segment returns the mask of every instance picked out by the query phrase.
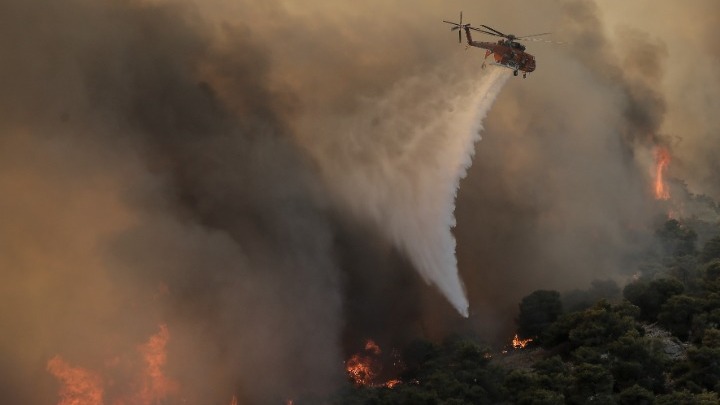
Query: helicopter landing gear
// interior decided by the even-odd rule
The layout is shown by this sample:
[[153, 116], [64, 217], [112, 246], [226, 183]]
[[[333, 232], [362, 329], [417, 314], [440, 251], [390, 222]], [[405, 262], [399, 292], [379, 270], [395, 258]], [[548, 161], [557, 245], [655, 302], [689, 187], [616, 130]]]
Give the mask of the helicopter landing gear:
[[523, 73], [523, 78], [525, 79], [527, 77], [527, 73]]
[[518, 70], [514, 70], [513, 73], [514, 76], [518, 76]]

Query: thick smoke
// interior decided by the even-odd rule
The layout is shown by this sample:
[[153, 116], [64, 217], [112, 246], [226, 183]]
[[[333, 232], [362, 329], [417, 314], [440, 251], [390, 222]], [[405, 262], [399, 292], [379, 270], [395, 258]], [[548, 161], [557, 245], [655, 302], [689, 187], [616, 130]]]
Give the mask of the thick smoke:
[[[22, 46], [10, 47], [1, 71], [5, 91], [1, 102], [15, 112], [2, 118], [2, 204], [4, 208], [2, 261], [3, 277], [2, 325], [13, 332], [2, 336], [3, 403], [52, 403], [58, 389], [44, 365], [57, 354], [72, 364], [109, 375], [135, 353], [161, 323], [167, 325], [170, 337], [167, 371], [181, 386], [182, 399], [190, 403], [229, 403], [233, 395], [248, 403], [278, 402], [309, 392], [327, 392], [340, 381], [340, 280], [332, 251], [333, 231], [311, 170], [297, 150], [282, 116], [287, 101], [267, 89], [267, 65], [261, 52], [240, 33], [225, 32], [244, 53], [236, 54], [186, 7], [117, 2], [100, 5], [83, 1], [64, 4], [2, 3], [3, 39], [23, 37]], [[215, 94], [211, 81], [227, 83], [240, 102], [231, 110]]]
[[[0, 0], [0, 239], [0, 322], [6, 332], [0, 338], [0, 403], [54, 403], [59, 384], [45, 369], [56, 354], [76, 366], [128, 380], [119, 370], [163, 323], [169, 333], [167, 375], [182, 386], [180, 402], [228, 404], [234, 394], [241, 403], [278, 403], [297, 396], [333, 390], [342, 380], [342, 361], [353, 343], [368, 337], [398, 343], [416, 333], [439, 338], [452, 331], [469, 330], [498, 341], [511, 336], [517, 301], [536, 288], [584, 288], [594, 279], [634, 273], [634, 255], [646, 240], [648, 224], [657, 211], [649, 191], [650, 144], [662, 143], [674, 152], [669, 175], [686, 181], [691, 192], [718, 198], [718, 99], [718, 2], [709, 0], [688, 5], [671, 2], [518, 2], [338, 2], [319, 0], [300, 3], [211, 0], [107, 1], [72, 0], [64, 2]], [[455, 238], [460, 279], [453, 274], [452, 197], [485, 109], [497, 89], [483, 86], [503, 83], [479, 69], [483, 52], [458, 46], [442, 19], [452, 19], [461, 8], [469, 21], [520, 35], [549, 31], [567, 46], [529, 44], [539, 68], [526, 79], [509, 79], [484, 121], [483, 137], [457, 195]], [[435, 288], [424, 285], [414, 271], [441, 267], [456, 308], [464, 308], [459, 280], [465, 281], [471, 319], [460, 318]]]
[[[637, 255], [649, 241], [649, 228], [654, 216], [665, 213], [652, 199], [653, 148], [657, 145], [672, 146], [674, 134], [668, 134], [664, 126], [670, 98], [664, 85], [671, 50], [656, 36], [626, 25], [615, 27], [593, 2], [562, 2], [557, 12], [558, 19], [548, 30], [554, 31], [553, 38], [569, 44], [552, 48], [533, 46], [531, 51], [538, 56], [538, 71], [529, 83], [506, 87], [485, 124], [488, 135], [479, 146], [474, 164], [460, 189], [457, 214], [457, 228], [459, 266], [467, 283], [479, 327], [499, 339], [512, 333], [510, 322], [498, 324], [503, 315], [515, 313], [519, 299], [536, 288], [566, 289], [576, 285], [587, 285], [594, 279], [615, 277], [621, 284], [637, 264]], [[696, 135], [683, 131], [685, 142], [694, 142]], [[468, 271], [479, 265], [483, 270]], [[618, 38], [609, 36], [614, 29]]]

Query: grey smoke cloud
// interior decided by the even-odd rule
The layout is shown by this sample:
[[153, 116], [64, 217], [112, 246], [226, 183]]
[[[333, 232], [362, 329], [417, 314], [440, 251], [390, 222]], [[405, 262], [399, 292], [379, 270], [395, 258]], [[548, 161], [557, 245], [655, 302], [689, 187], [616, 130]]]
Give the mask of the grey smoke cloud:
[[[449, 331], [471, 330], [493, 340], [509, 337], [518, 299], [535, 289], [584, 287], [594, 278], [620, 277], [633, 269], [631, 253], [644, 242], [644, 228], [655, 210], [649, 191], [650, 144], [660, 141], [673, 148], [672, 176], [688, 181], [692, 191], [717, 197], [717, 68], [717, 4], [710, 0], [689, 6], [667, 2], [553, 2], [393, 2], [227, 2], [24, 2], [0, 1], [0, 134], [0, 322], [9, 332], [0, 337], [0, 392], [7, 403], [53, 403], [58, 383], [45, 371], [46, 362], [58, 353], [74, 365], [108, 373], [106, 360], [130, 354], [165, 322], [170, 332], [167, 373], [179, 382], [189, 403], [228, 403], [233, 394], [245, 402], [279, 402], [305, 393], [329, 391], [342, 381], [342, 359], [350, 344], [368, 337], [395, 344], [416, 333], [439, 338]], [[509, 79], [483, 123], [485, 128], [466, 178], [461, 181], [455, 213], [458, 268], [468, 294], [470, 320], [463, 321], [435, 288], [424, 285], [406, 251], [369, 221], [347, 214], [362, 196], [348, 203], [336, 193], [356, 185], [346, 176], [377, 163], [376, 148], [400, 154], [412, 134], [463, 111], [478, 81], [482, 52], [463, 51], [441, 20], [453, 18], [461, 8], [467, 19], [520, 35], [554, 30], [553, 39], [571, 42], [566, 47], [532, 44], [528, 49], [538, 58], [538, 70], [527, 79]], [[409, 159], [401, 166], [407, 180], [425, 173], [434, 154], [428, 146], [420, 159]], [[324, 152], [352, 148], [354, 160]]]
[[[333, 232], [320, 189], [305, 158], [299, 153], [281, 116], [285, 104], [264, 86], [266, 66], [255, 44], [234, 41], [245, 53], [224, 58], [222, 46], [214, 46], [211, 29], [197, 20], [193, 11], [183, 6], [118, 3], [99, 5], [76, 2], [56, 11], [50, 28], [25, 34], [32, 55], [14, 55], [2, 76], [20, 82], [2, 97], [20, 113], [3, 117], [5, 204], [3, 264], [3, 324], [17, 333], [3, 336], [2, 347], [8, 355], [2, 371], [15, 370], [5, 395], [25, 403], [52, 402], [57, 389], [44, 364], [57, 353], [73, 364], [105, 374], [112, 358], [128, 356], [164, 323], [170, 332], [167, 372], [181, 384], [183, 399], [193, 403], [229, 403], [233, 395], [246, 402], [280, 401], [309, 392], [325, 392], [341, 380], [340, 328], [342, 324], [339, 275], [332, 250]], [[213, 79], [231, 81], [238, 101], [231, 113], [202, 75], [209, 64]], [[29, 16], [25, 24], [42, 24], [48, 10], [21, 3], [4, 5], [4, 19]], [[84, 32], [74, 25], [81, 20], [91, 21], [91, 30]]]

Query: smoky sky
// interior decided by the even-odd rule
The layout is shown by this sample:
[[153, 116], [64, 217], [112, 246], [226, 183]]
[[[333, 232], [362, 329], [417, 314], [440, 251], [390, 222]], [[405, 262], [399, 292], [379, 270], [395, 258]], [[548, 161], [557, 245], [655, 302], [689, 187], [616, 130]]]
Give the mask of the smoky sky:
[[[56, 394], [55, 384], [41, 373], [47, 358], [57, 353], [73, 364], [103, 373], [105, 361], [130, 352], [156, 330], [158, 324], [167, 324], [171, 338], [168, 370], [183, 386], [183, 397], [193, 403], [228, 403], [233, 396], [252, 403], [284, 400], [286, 396], [328, 390], [340, 377], [340, 278], [331, 249], [334, 240], [321, 195], [281, 116], [285, 103], [265, 86], [267, 65], [257, 47], [234, 34], [232, 41], [244, 54], [224, 57], [208, 37], [210, 29], [195, 20], [198, 14], [184, 6], [118, 2], [101, 6], [80, 2], [55, 9], [9, 3], [3, 17], [41, 25], [52, 11], [52, 26], [36, 32], [15, 32], [30, 36], [3, 77], [17, 83], [5, 100], [17, 101], [19, 114], [4, 116], [7, 215], [3, 236], [9, 240], [3, 257], [7, 306], [3, 313], [4, 323], [18, 334], [5, 335], [3, 371], [16, 370], [7, 393], [25, 403], [50, 402]], [[232, 113], [202, 76], [201, 69], [212, 69], [211, 78], [230, 81], [236, 100]], [[34, 390], [36, 378], [44, 390]], [[92, 27], [79, 28], [84, 20]]]
[[[345, 2], [155, 1], [0, 1], [0, 278], [0, 325], [0, 400], [9, 403], [53, 403], [59, 384], [46, 370], [47, 361], [57, 354], [73, 365], [116, 376], [109, 360], [129, 358], [164, 323], [169, 331], [167, 374], [181, 385], [182, 398], [190, 403], [228, 403], [235, 394], [241, 403], [278, 403], [294, 397], [331, 391], [343, 382], [342, 360], [368, 337], [391, 347], [418, 336], [440, 338], [451, 332], [473, 332], [492, 342], [511, 336], [518, 300], [533, 290], [583, 288], [594, 279], [623, 279], [634, 272], [635, 252], [648, 242], [650, 223], [663, 209], [651, 196], [653, 148], [661, 144], [672, 151], [671, 176], [686, 182], [691, 192], [719, 199], [717, 155], [718, 45], [718, 5], [711, 0], [683, 6], [670, 2], [561, 1], [521, 2]], [[468, 295], [471, 317], [464, 321], [434, 286], [425, 282], [408, 256], [380, 226], [352, 208], [369, 200], [352, 176], [373, 163], [378, 151], [404, 152], [403, 142], [427, 128], [451, 128], [453, 113], [467, 113], [469, 95], [487, 72], [479, 71], [483, 51], [463, 48], [441, 20], [453, 20], [461, 9], [465, 20], [521, 35], [550, 31], [566, 45], [529, 44], [539, 66], [527, 79], [509, 78], [482, 122], [482, 140], [475, 144], [472, 164], [458, 189], [455, 213], [458, 269]], [[420, 158], [403, 161], [403, 178], [416, 188], [435, 156], [429, 143]]]

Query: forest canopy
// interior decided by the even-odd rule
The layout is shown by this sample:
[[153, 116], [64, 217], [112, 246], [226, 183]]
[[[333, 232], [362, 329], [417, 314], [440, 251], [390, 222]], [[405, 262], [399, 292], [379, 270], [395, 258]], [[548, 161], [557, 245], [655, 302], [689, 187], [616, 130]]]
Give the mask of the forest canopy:
[[697, 232], [674, 218], [660, 224], [656, 230], [657, 249], [644, 253], [644, 262], [632, 280], [622, 288], [613, 280], [597, 280], [586, 290], [576, 290], [563, 293], [551, 290], [535, 290], [518, 303], [517, 337], [526, 344], [494, 350], [474, 336], [452, 336], [439, 343], [418, 339], [401, 350], [403, 369], [392, 384], [349, 384], [329, 401], [336, 404], [710, 404], [720, 403], [720, 238], [720, 223], [711, 227], [713, 234], [699, 247]]

